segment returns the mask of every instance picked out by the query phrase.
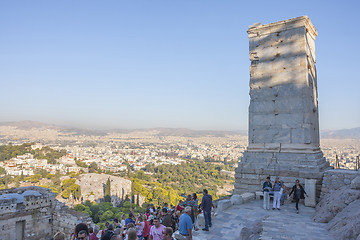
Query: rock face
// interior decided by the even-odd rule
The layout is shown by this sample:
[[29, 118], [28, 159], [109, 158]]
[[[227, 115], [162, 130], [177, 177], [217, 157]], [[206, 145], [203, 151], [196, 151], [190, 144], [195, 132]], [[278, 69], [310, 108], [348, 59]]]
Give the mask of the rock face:
[[352, 202], [347, 206], [329, 222], [327, 227], [330, 232], [338, 239], [346, 239], [350, 240], [354, 239], [354, 240], [360, 237], [360, 199], [359, 199]]
[[336, 169], [325, 171], [322, 183], [321, 192], [321, 198], [329, 193], [332, 193], [338, 191], [338, 189], [344, 186], [346, 186], [350, 187], [351, 182], [357, 177], [359, 176], [359, 172], [357, 171], [352, 170]]
[[353, 189], [360, 190], [360, 176], [357, 177], [351, 181], [351, 188]]
[[298, 178], [303, 184], [305, 179], [316, 179], [316, 197], [320, 196], [320, 189], [323, 172], [329, 165], [319, 147], [319, 131], [317, 89], [317, 79], [315, 61], [315, 39], [317, 32], [307, 16], [305, 16], [264, 25], [258, 24], [249, 27], [248, 32], [249, 39], [250, 71], [249, 141], [248, 146], [236, 171], [235, 194], [260, 191], [262, 182], [270, 175], [282, 178]]
[[85, 200], [95, 201], [104, 198], [105, 186], [108, 179], [110, 177], [111, 186], [111, 190], [112, 198], [116, 197], [120, 199], [125, 199], [126, 195], [130, 196], [131, 192], [131, 181], [123, 178], [104, 174], [89, 173], [87, 174], [83, 174], [79, 176], [79, 180], [77, 180], [77, 184], [79, 184], [81, 188], [82, 195]]
[[323, 223], [327, 223], [331, 221], [336, 215], [345, 209], [348, 205], [356, 200], [360, 199], [360, 191], [351, 189], [345, 186], [334, 192], [323, 197], [321, 201], [317, 204], [316, 209], [316, 214], [314, 217], [314, 221]]

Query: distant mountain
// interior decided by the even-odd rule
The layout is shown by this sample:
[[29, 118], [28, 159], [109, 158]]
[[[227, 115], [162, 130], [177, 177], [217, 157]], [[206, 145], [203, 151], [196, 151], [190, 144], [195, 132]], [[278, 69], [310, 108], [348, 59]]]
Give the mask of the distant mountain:
[[225, 131], [203, 130], [193, 130], [185, 128], [156, 128], [134, 129], [119, 129], [99, 130], [80, 128], [61, 126], [32, 121], [26, 120], [28, 121], [10, 122], [0, 122], [0, 126], [13, 126], [23, 130], [29, 130], [33, 128], [38, 128], [51, 129], [58, 130], [65, 133], [71, 133], [74, 135], [91, 135], [102, 136], [106, 135], [111, 132], [120, 133], [145, 132], [157, 132], [156, 136], [173, 136], [192, 137], [209, 136], [222, 137], [226, 135], [239, 135], [246, 136], [248, 131]]
[[216, 136], [221, 137], [227, 135], [245, 135], [246, 137], [246, 134], [241, 134], [239, 130], [239, 132], [231, 131], [225, 131], [203, 130], [193, 130], [185, 128], [148, 128], [146, 129], [126, 129], [128, 130], [120, 129], [116, 129], [112, 130], [112, 132], [121, 133], [142, 132], [152, 132], [154, 131], [159, 132], [155, 135], [158, 136], [173, 136], [190, 137], [211, 136]]
[[100, 135], [102, 136], [107, 134], [108, 133], [103, 131], [97, 130], [87, 129], [70, 127], [44, 123], [35, 121], [27, 120], [23, 121], [13, 122], [0, 122], [0, 126], [10, 126], [15, 127], [22, 130], [30, 130], [34, 128], [37, 129], [51, 129], [60, 131], [66, 133], [73, 133], [73, 135]]
[[34, 128], [39, 128], [56, 129], [60, 129], [60, 127], [58, 126], [44, 123], [28, 120], [24, 120], [26, 121], [10, 122], [0, 122], [0, 126], [11, 126], [16, 127], [20, 129], [27, 130]]
[[343, 138], [360, 139], [360, 127], [356, 128], [347, 129], [335, 130], [322, 130], [320, 133], [321, 138]]

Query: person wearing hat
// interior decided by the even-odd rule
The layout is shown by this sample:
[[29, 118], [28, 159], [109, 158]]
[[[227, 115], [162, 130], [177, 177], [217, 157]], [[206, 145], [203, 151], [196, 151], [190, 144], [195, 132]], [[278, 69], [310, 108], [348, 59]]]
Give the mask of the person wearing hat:
[[180, 239], [188, 240], [192, 240], [192, 221], [190, 216], [191, 214], [191, 208], [190, 206], [186, 206], [184, 211], [185, 213], [180, 216], [179, 225], [179, 232], [182, 238]]

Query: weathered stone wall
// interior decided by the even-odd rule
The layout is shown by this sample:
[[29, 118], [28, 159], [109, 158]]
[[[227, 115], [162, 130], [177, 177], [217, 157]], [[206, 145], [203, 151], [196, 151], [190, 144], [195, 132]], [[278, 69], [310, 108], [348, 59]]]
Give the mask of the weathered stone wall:
[[54, 234], [59, 231], [63, 232], [64, 233], [68, 236], [73, 232], [75, 226], [79, 223], [86, 223], [89, 227], [92, 223], [92, 220], [87, 215], [83, 214], [80, 213], [68, 208], [65, 204], [61, 203], [58, 203], [55, 208], [55, 210], [53, 214], [53, 232]]
[[329, 170], [324, 173], [323, 181], [322, 182], [321, 194], [321, 198], [325, 195], [329, 193], [332, 193], [338, 190], [342, 187], [344, 186], [348, 186], [350, 188], [351, 181], [357, 177], [358, 176], [360, 176], [360, 171], [350, 170], [332, 169], [334, 170]]
[[315, 55], [315, 39], [317, 32], [307, 16], [264, 25], [256, 24], [248, 28], [249, 42], [249, 51], [251, 63], [250, 70], [250, 95], [249, 118], [249, 143], [236, 171], [235, 194], [246, 192], [261, 191], [261, 185], [267, 176], [280, 176], [280, 178], [288, 178], [291, 183], [295, 178], [303, 179], [316, 179], [316, 194], [319, 198], [323, 171], [328, 168], [329, 164], [324, 157], [319, 145], [319, 125], [318, 116], [316, 62]]
[[[84, 222], [90, 224], [91, 220], [86, 215], [75, 213], [59, 202], [55, 198], [55, 194], [49, 189], [33, 186], [2, 190], [0, 192], [0, 230], [1, 228], [0, 240], [21, 239], [19, 236], [23, 236], [23, 239], [32, 240], [45, 240], [52, 239], [52, 237], [56, 231], [62, 231], [69, 236], [75, 225], [80, 222]], [[19, 227], [19, 225], [23, 225], [23, 227]]]

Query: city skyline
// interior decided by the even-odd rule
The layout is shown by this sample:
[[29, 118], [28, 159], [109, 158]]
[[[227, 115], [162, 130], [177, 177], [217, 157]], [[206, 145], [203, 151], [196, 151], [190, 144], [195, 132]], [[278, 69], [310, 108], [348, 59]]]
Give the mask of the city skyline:
[[345, 129], [360, 127], [360, 96], [357, 92], [360, 86], [356, 63], [360, 48], [350, 40], [360, 36], [360, 31], [354, 24], [360, 19], [356, 11], [360, 7], [357, 1], [316, 3], [305, 0], [301, 6], [295, 3], [281, 2], [276, 5], [263, 1], [257, 5], [235, 1], [219, 2], [215, 1], [177, 2], [156, 1], [152, 2], [140, 1], [136, 3], [111, 1], [105, 4], [93, 1], [35, 2], [20, 1], [16, 3], [0, 2], [0, 21], [7, 24], [0, 25], [1, 36], [0, 41], [0, 87], [2, 91], [0, 98], [0, 122], [30, 120], [59, 125], [100, 129], [118, 128], [123, 129], [166, 127], [202, 130], [246, 130], [248, 121], [249, 91], [249, 68], [247, 27], [256, 22], [266, 24], [307, 14], [319, 33], [315, 42], [316, 46], [318, 81], [320, 129]]

